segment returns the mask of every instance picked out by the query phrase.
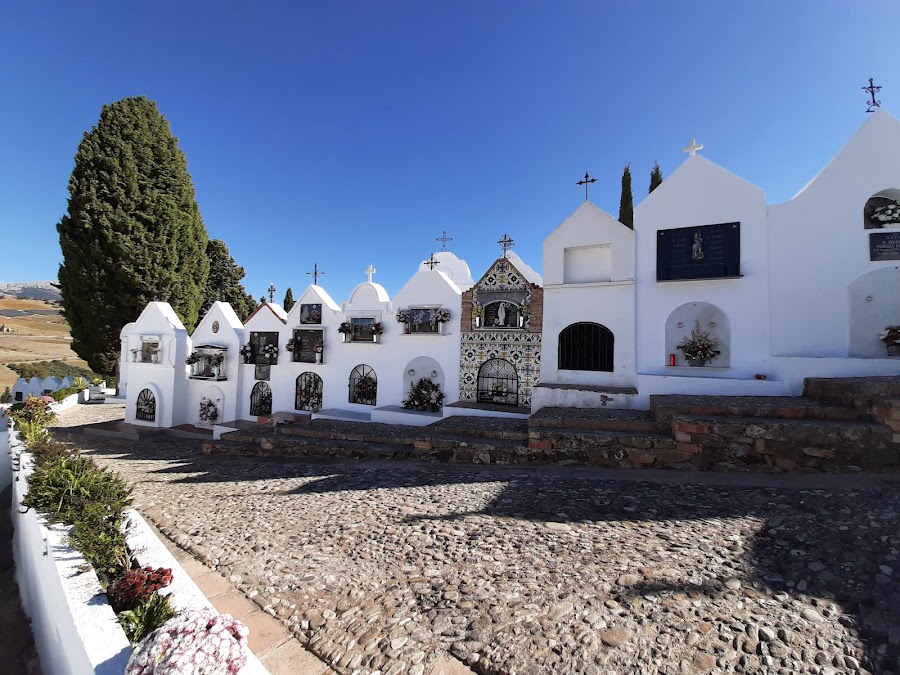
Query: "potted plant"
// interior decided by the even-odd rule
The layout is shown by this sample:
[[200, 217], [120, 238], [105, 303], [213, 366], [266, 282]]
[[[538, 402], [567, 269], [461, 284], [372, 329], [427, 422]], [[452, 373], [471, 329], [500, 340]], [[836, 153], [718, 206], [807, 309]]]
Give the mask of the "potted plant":
[[342, 341], [346, 343], [349, 339], [349, 337], [353, 330], [352, 325], [348, 322], [342, 322], [338, 328], [339, 333], [341, 333], [342, 337]]
[[682, 342], [675, 347], [682, 351], [690, 366], [699, 367], [705, 366], [706, 363], [716, 358], [721, 352], [716, 349], [719, 345], [719, 340], [712, 337], [708, 331], [701, 330], [699, 321], [697, 321], [695, 327], [691, 333], [690, 337], [684, 336]]
[[888, 356], [900, 356], [900, 325], [893, 325], [891, 326], [887, 326], [883, 332], [878, 335], [879, 339], [886, 345]]
[[475, 302], [472, 307], [472, 315], [474, 322], [475, 328], [480, 328], [483, 314], [483, 307], [479, 302]]
[[251, 363], [253, 358], [253, 349], [252, 345], [248, 343], [241, 347], [240, 353], [244, 360], [244, 363], [247, 364]]
[[444, 396], [439, 385], [428, 378], [422, 378], [410, 385], [410, 389], [409, 396], [403, 400], [403, 406], [408, 409], [422, 411], [436, 412], [440, 409]]
[[380, 322], [376, 322], [371, 325], [371, 330], [373, 342], [378, 342], [378, 337], [384, 332], [382, 324]]
[[215, 377], [219, 377], [221, 373], [221, 367], [224, 362], [224, 354], [216, 353], [209, 356], [209, 363], [213, 370]]
[[323, 347], [320, 343], [316, 343], [313, 347], [313, 351], [315, 356], [315, 361], [318, 365], [322, 363], [323, 353]]
[[407, 308], [403, 308], [398, 311], [396, 315], [396, 319], [398, 323], [405, 324], [405, 333], [410, 333], [409, 325], [411, 320], [411, 311]]
[[132, 357], [132, 362], [137, 362], [137, 356], [138, 350], [136, 349], [132, 349], [130, 350]]

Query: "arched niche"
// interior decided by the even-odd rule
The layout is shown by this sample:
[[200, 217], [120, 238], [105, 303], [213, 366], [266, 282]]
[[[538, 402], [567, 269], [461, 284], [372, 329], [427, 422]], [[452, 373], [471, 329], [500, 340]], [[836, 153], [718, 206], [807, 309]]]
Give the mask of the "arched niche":
[[886, 345], [877, 337], [887, 326], [900, 324], [900, 266], [890, 266], [873, 270], [855, 279], [848, 287], [849, 316], [849, 356], [860, 358], [887, 358]]
[[295, 409], [310, 412], [317, 412], [322, 409], [323, 401], [323, 380], [318, 374], [311, 372], [304, 372], [299, 375], [295, 382]]
[[267, 382], [263, 381], [258, 381], [254, 386], [251, 392], [250, 403], [250, 416], [270, 415], [272, 412], [272, 393], [271, 388]]
[[373, 368], [366, 364], [361, 364], [352, 369], [348, 382], [349, 395], [348, 398], [349, 403], [355, 404], [375, 406], [377, 403], [377, 375]]
[[412, 384], [423, 378], [429, 378], [440, 387], [441, 391], [446, 393], [444, 384], [445, 380], [442, 368], [436, 360], [430, 357], [424, 356], [420, 356], [413, 359], [406, 365], [402, 375], [403, 379], [403, 396], [405, 397], [409, 394]]
[[608, 328], [600, 324], [592, 322], [578, 322], [568, 326], [560, 332], [558, 343], [558, 370], [567, 370], [614, 372], [614, 335]]
[[863, 210], [864, 229], [876, 229], [888, 227], [900, 227], [900, 189], [887, 189], [876, 193], [866, 201]]
[[[134, 400], [133, 409], [131, 413], [134, 417], [134, 423], [140, 425], [163, 426], [163, 421], [164, 402], [161, 396], [159, 388], [154, 383], [144, 383], [138, 388], [138, 392]], [[152, 406], [152, 414], [150, 411]]]
[[664, 363], [670, 365], [671, 355], [675, 354], [675, 366], [688, 366], [685, 356], [677, 347], [699, 325], [700, 330], [709, 333], [710, 337], [718, 340], [719, 356], [708, 363], [706, 367], [730, 367], [730, 324], [724, 312], [714, 305], [703, 302], [691, 302], [677, 307], [667, 318], [665, 326], [665, 346]]
[[216, 386], [206, 387], [197, 401], [194, 410], [194, 416], [198, 424], [207, 426], [211, 426], [218, 422], [224, 421], [225, 397], [221, 389]]

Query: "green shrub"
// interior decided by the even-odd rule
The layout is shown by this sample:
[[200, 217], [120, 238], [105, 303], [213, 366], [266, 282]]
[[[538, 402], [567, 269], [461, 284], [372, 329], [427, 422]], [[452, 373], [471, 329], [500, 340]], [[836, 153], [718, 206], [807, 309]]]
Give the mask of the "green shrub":
[[118, 615], [118, 619], [129, 640], [133, 644], [139, 643], [142, 639], [177, 615], [176, 611], [170, 605], [168, 596], [162, 596], [154, 592], [148, 601], [135, 609], [122, 612]]
[[123, 517], [121, 512], [112, 512], [104, 503], [87, 503], [74, 524], [74, 528], [69, 537], [69, 544], [79, 551], [92, 566], [106, 586], [111, 579], [119, 577], [130, 565], [130, 559], [123, 527]]
[[23, 504], [46, 513], [54, 520], [71, 525], [82, 519], [86, 507], [90, 504], [100, 504], [104, 509], [103, 516], [115, 515], [120, 516], [123, 510], [132, 504], [131, 490], [117, 474], [99, 467], [89, 458], [74, 456], [44, 463], [28, 478], [29, 490]]
[[56, 402], [60, 402], [68, 396], [79, 393], [82, 390], [73, 386], [68, 388], [63, 388], [49, 394]]
[[11, 392], [10, 387], [6, 387], [4, 391], [0, 396], [0, 403], [12, 403], [12, 396]]
[[36, 465], [39, 467], [49, 462], [56, 461], [68, 457], [77, 456], [77, 451], [70, 450], [66, 445], [56, 440], [48, 433], [44, 433], [33, 439], [28, 441], [28, 450], [34, 456]]
[[72, 378], [72, 383], [73, 387], [79, 391], [86, 389], [90, 386], [90, 381], [86, 378], [81, 376], [77, 376]]
[[22, 363], [12, 363], [6, 364], [9, 368], [17, 373], [19, 377], [27, 379], [34, 377], [38, 377], [42, 379], [52, 376], [57, 377], [61, 379], [67, 376], [79, 376], [89, 378], [94, 376], [93, 372], [86, 368], [75, 366], [60, 360], [49, 361], [48, 360]]
[[21, 422], [37, 423], [43, 427], [48, 426], [55, 418], [55, 413], [53, 413], [50, 407], [52, 399], [48, 401], [45, 397], [37, 398], [30, 396], [24, 402], [14, 404], [10, 409], [9, 414], [16, 424], [17, 429]]
[[44, 426], [35, 421], [23, 420], [18, 422], [18, 430], [29, 447], [40, 442], [46, 434]]

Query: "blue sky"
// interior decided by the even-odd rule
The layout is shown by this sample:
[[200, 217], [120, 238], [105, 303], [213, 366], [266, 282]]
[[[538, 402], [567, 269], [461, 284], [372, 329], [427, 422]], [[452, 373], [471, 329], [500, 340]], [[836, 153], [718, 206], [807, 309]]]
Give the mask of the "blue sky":
[[542, 239], [584, 200], [576, 181], [588, 170], [597, 179], [590, 199], [616, 216], [622, 168], [631, 163], [636, 203], [643, 199], [654, 160], [667, 176], [685, 159], [681, 150], [693, 135], [705, 145], [704, 156], [765, 189], [769, 203], [787, 200], [832, 157], [866, 117], [862, 87], [870, 76], [884, 87], [879, 96], [888, 111], [900, 95], [900, 71], [894, 43], [881, 29], [899, 17], [895, 0], [710, 2], [493, 1], [187, 2], [5, 2], [0, 10], [0, 53], [3, 57], [0, 164], [0, 281], [54, 279], [60, 258], [55, 225], [66, 209], [67, 183], [81, 135], [96, 123], [102, 104], [142, 93], [158, 103], [186, 155], [209, 236], [223, 239], [248, 274], [244, 284], [258, 298], [273, 281], [279, 302], [289, 285], [299, 297], [315, 262], [327, 273], [320, 282], [340, 304], [372, 263], [376, 279], [394, 295], [432, 250], [443, 229], [454, 239], [449, 248], [468, 261], [476, 279], [500, 251], [495, 241], [508, 232], [524, 260], [540, 271]]

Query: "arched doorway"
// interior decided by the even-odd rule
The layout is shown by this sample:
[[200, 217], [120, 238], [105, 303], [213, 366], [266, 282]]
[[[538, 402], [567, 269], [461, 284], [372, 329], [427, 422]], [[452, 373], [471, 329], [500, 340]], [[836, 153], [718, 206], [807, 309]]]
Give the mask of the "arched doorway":
[[518, 402], [518, 376], [515, 368], [512, 363], [504, 359], [495, 358], [487, 361], [480, 367], [477, 382], [477, 400], [481, 402], [517, 406]]
[[558, 347], [558, 369], [563, 370], [598, 371], [614, 372], [614, 334], [606, 327], [600, 324], [592, 322], [578, 322], [567, 327], [560, 332]]
[[316, 412], [322, 409], [323, 385], [323, 380], [319, 375], [309, 372], [304, 372], [296, 379], [295, 394], [295, 409], [312, 412]]
[[150, 389], [143, 389], [138, 395], [136, 403], [135, 419], [137, 420], [154, 422], [156, 418], [156, 398]]
[[369, 366], [364, 363], [355, 367], [352, 371], [349, 380], [349, 402], [352, 403], [375, 406], [376, 405], [377, 393], [377, 378], [374, 370]]
[[251, 393], [250, 412], [250, 416], [270, 415], [272, 412], [272, 392], [269, 384], [263, 381], [259, 381], [254, 386]]

